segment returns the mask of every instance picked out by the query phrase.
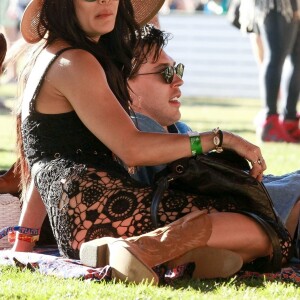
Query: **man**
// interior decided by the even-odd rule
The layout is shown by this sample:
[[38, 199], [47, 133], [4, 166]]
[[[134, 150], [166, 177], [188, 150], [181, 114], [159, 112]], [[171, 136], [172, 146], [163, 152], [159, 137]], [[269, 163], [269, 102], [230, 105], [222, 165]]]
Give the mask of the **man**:
[[[167, 131], [177, 133], [185, 133], [191, 130], [185, 123], [178, 122], [181, 117], [180, 108], [181, 104], [180, 101], [181, 93], [180, 88], [184, 83], [182, 79], [183, 69], [179, 63], [175, 68], [175, 62], [163, 49], [168, 39], [168, 35], [153, 27], [149, 27], [148, 32], [149, 38], [145, 37], [143, 47], [152, 47], [151, 55], [146, 58], [137, 58], [137, 66], [133, 72], [128, 82], [130, 87], [132, 100], [132, 107], [136, 115], [133, 119], [140, 130], [152, 132], [156, 131], [161, 132]], [[300, 176], [300, 170], [293, 173], [279, 176], [268, 175], [264, 177], [263, 181], [274, 203], [276, 209], [283, 222], [293, 237], [299, 223], [300, 209], [300, 188], [299, 184]], [[136, 179], [148, 183], [152, 183], [156, 173], [161, 170], [165, 166], [157, 166], [155, 167], [138, 167], [132, 176]], [[298, 233], [296, 236], [300, 237], [300, 226], [298, 226]], [[153, 45], [153, 40], [156, 41], [156, 46]]]

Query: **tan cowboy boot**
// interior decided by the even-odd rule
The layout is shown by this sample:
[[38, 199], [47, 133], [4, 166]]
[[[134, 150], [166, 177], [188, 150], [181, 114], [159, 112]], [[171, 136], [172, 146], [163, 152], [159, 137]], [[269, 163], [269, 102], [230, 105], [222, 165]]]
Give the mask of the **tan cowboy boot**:
[[89, 266], [96, 267], [110, 265], [113, 270], [113, 277], [125, 281], [138, 283], [144, 281], [152, 282], [158, 284], [158, 279], [157, 275], [152, 268], [158, 265], [166, 263], [167, 266], [172, 267], [191, 262], [195, 262], [195, 270], [192, 278], [208, 278], [227, 277], [237, 272], [242, 266], [242, 258], [237, 254], [228, 250], [207, 247], [207, 242], [211, 236], [212, 226], [210, 219], [205, 211], [197, 210], [163, 227], [142, 235], [125, 239], [107, 238], [102, 238], [83, 243], [80, 249], [80, 258], [82, 263]]

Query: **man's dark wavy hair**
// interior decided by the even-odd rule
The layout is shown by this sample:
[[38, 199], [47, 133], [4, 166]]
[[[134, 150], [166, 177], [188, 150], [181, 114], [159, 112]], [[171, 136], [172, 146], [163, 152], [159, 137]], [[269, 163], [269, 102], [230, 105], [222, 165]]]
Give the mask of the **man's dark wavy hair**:
[[129, 78], [133, 78], [138, 72], [142, 64], [144, 64], [148, 62], [150, 52], [153, 53], [153, 57], [154, 63], [158, 60], [162, 50], [166, 47], [169, 40], [172, 36], [171, 34], [161, 30], [157, 28], [151, 24], [147, 24], [142, 28], [140, 33], [141, 35], [141, 39], [138, 45], [135, 49], [133, 64], [132, 70]]

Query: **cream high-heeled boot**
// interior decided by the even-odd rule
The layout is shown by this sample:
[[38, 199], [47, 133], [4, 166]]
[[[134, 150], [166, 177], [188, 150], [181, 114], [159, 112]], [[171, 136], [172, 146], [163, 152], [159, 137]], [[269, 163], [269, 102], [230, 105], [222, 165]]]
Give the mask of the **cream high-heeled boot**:
[[242, 258], [238, 254], [228, 250], [212, 248], [207, 246], [207, 242], [211, 236], [212, 226], [210, 219], [205, 211], [194, 211], [179, 219], [165, 226], [145, 234], [135, 237], [125, 238], [127, 239], [106, 237], [83, 243], [80, 249], [80, 258], [82, 263], [92, 267], [96, 267], [110, 265], [113, 270], [112, 277], [125, 281], [139, 283], [145, 280], [157, 284], [159, 280], [157, 275], [152, 268], [163, 263], [172, 268], [185, 263], [195, 262], [195, 269], [192, 278], [216, 278], [220, 277], [224, 278], [232, 275], [239, 271], [243, 263]]

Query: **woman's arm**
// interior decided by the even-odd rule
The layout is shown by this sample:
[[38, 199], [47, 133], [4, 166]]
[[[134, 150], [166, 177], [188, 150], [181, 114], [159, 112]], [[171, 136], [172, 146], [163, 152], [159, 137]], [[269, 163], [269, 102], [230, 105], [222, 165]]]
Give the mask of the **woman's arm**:
[[[24, 200], [20, 219], [19, 226], [21, 226], [36, 229], [40, 229], [44, 220], [46, 216], [46, 210], [39, 193], [34, 185], [33, 181], [32, 181], [26, 194], [26, 199]], [[34, 244], [16, 239], [13, 248], [14, 251], [29, 252], [33, 251]]]
[[[63, 102], [63, 98], [70, 103], [69, 110], [74, 109], [86, 127], [128, 166], [157, 165], [170, 162], [183, 157], [187, 157], [191, 156], [190, 140], [187, 135], [156, 133], [147, 133], [138, 131], [129, 116], [122, 107], [109, 87], [104, 70], [95, 58], [89, 53], [84, 50], [76, 49], [65, 52], [48, 71], [46, 80], [40, 94], [40, 98], [37, 99], [36, 110], [42, 113], [48, 113], [51, 102], [47, 100], [47, 94], [52, 93], [56, 96], [60, 95]], [[240, 155], [251, 161], [256, 161], [262, 158], [258, 147], [231, 133], [224, 132], [223, 147], [234, 150]], [[213, 141], [214, 134], [211, 132], [201, 133], [201, 139], [203, 151], [207, 152], [215, 148]], [[258, 172], [262, 173], [262, 167], [255, 163], [253, 175], [258, 177]]]

